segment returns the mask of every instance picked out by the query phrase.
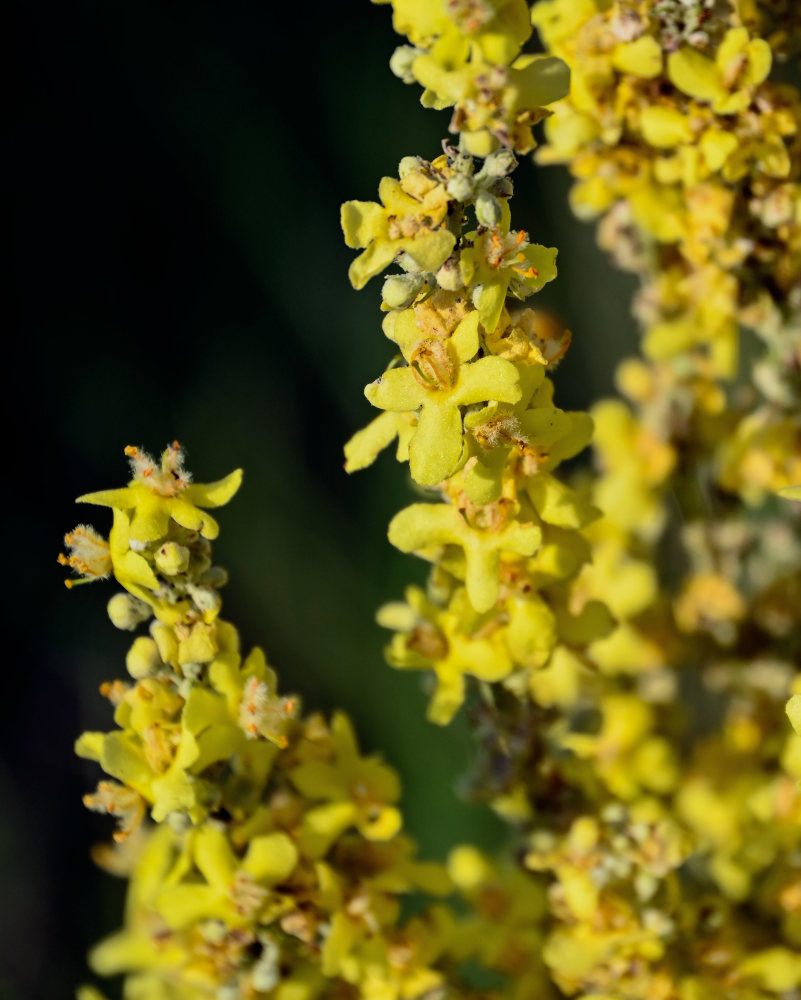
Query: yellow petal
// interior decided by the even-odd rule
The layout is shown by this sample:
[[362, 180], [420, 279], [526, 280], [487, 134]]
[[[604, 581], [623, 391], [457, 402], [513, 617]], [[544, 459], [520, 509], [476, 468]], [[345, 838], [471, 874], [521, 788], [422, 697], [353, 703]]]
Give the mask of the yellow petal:
[[194, 833], [193, 854], [196, 865], [208, 883], [223, 892], [227, 890], [233, 879], [234, 872], [237, 866], [237, 861], [227, 836], [222, 830], [210, 825], [204, 825]]
[[369, 423], [366, 427], [354, 434], [344, 447], [345, 461], [344, 470], [349, 473], [365, 468], [372, 464], [383, 449], [389, 446], [398, 435], [398, 415], [390, 411], [385, 411]]
[[184, 495], [190, 503], [204, 508], [221, 506], [227, 504], [241, 486], [243, 475], [243, 469], [237, 469], [220, 480], [207, 484], [193, 483], [184, 491]]
[[673, 84], [685, 94], [703, 101], [713, 101], [725, 96], [726, 92], [722, 86], [716, 64], [692, 48], [686, 47], [670, 54], [668, 58], [668, 74]]
[[455, 470], [461, 457], [463, 435], [461, 414], [458, 408], [448, 400], [440, 401], [430, 400], [423, 406], [415, 433], [410, 442], [409, 451], [411, 476], [420, 485], [435, 485], [450, 476]]
[[365, 387], [365, 395], [372, 404], [380, 409], [403, 412], [416, 410], [426, 398], [427, 390], [420, 385], [415, 378], [410, 367], [391, 369], [372, 383]]
[[241, 867], [257, 880], [269, 885], [277, 884], [287, 878], [298, 862], [298, 851], [290, 837], [281, 831], [254, 837], [250, 843]]
[[341, 223], [346, 245], [351, 248], [364, 248], [374, 239], [383, 233], [385, 212], [381, 205], [373, 202], [349, 201], [342, 205], [341, 212]]
[[648, 143], [659, 148], [672, 148], [691, 139], [692, 135], [689, 119], [675, 108], [651, 105], [644, 108], [641, 113], [641, 126], [643, 135]]
[[633, 42], [619, 45], [615, 48], [612, 59], [612, 64], [617, 71], [643, 78], [650, 79], [659, 76], [662, 71], [662, 50], [655, 37], [644, 35]]

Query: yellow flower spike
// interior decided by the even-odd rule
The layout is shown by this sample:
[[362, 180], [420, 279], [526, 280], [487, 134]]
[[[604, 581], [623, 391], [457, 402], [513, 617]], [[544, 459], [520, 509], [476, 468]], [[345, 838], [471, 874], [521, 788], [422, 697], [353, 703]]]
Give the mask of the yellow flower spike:
[[435, 186], [422, 201], [405, 192], [401, 182], [385, 176], [378, 187], [381, 203], [350, 201], [342, 205], [341, 219], [346, 245], [353, 248], [367, 248], [351, 263], [349, 277], [355, 289], [362, 288], [370, 278], [380, 273], [402, 252], [407, 252], [422, 270], [436, 271], [450, 255], [455, 243], [455, 236], [443, 226], [449, 200], [443, 185]]
[[389, 524], [389, 541], [402, 551], [424, 553], [432, 548], [445, 545], [458, 545], [464, 552], [466, 563], [466, 589], [471, 603], [478, 612], [488, 611], [497, 601], [499, 590], [498, 572], [502, 551], [524, 556], [532, 556], [542, 541], [542, 530], [535, 524], [512, 521], [493, 531], [472, 528], [452, 505], [414, 504], [398, 513]]

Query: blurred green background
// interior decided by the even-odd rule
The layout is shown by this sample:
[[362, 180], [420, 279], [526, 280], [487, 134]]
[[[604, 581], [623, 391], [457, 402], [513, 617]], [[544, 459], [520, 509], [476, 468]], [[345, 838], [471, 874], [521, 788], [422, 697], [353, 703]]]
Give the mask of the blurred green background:
[[[247, 470], [243, 490], [222, 514], [217, 559], [231, 571], [224, 613], [241, 628], [245, 644], [262, 644], [287, 689], [301, 692], [307, 708], [345, 707], [355, 718], [365, 749], [379, 750], [402, 773], [407, 827], [427, 856], [441, 856], [457, 841], [497, 842], [502, 830], [482, 807], [461, 803], [453, 789], [471, 753], [463, 719], [443, 731], [427, 724], [419, 675], [399, 675], [384, 665], [374, 608], [425, 576], [425, 567], [389, 548], [385, 535], [387, 520], [412, 497], [407, 474], [387, 454], [371, 469], [348, 479], [342, 469], [341, 444], [372, 416], [361, 389], [381, 372], [392, 353], [379, 328], [380, 280], [356, 295], [345, 278], [352, 253], [342, 245], [337, 206], [347, 198], [369, 199], [404, 154], [438, 155], [449, 116], [420, 109], [417, 89], [398, 82], [386, 67], [395, 43], [388, 10], [366, 3], [272, 5], [240, 2], [74, 3], [18, 4], [13, 15], [22, 61], [15, 88], [13, 219], [15, 285], [19, 324], [5, 373], [10, 489], [7, 631], [16, 640], [5, 665], [0, 792], [0, 996], [9, 1000], [68, 997], [83, 977], [86, 948], [120, 923], [123, 885], [93, 870], [88, 845], [109, 836], [111, 823], [82, 809], [80, 796], [95, 786], [98, 770], [73, 758], [72, 741], [81, 730], [111, 727], [109, 705], [96, 693], [100, 681], [122, 675], [129, 637], [112, 629], [103, 609], [114, 588], [106, 582], [68, 593], [55, 560], [63, 533], [84, 519], [107, 531], [108, 511], [73, 507], [81, 492], [124, 484], [128, 474], [122, 448], [131, 442], [156, 452], [175, 437], [186, 446], [196, 479], [211, 480], [240, 465]], [[569, 216], [565, 171], [521, 166], [513, 219], [537, 241], [560, 247], [560, 278], [537, 298], [559, 312], [574, 330], [574, 346], [557, 375], [558, 401], [568, 409], [612, 391], [612, 365], [635, 341], [628, 312], [632, 283], [614, 273], [593, 245], [592, 231]]]

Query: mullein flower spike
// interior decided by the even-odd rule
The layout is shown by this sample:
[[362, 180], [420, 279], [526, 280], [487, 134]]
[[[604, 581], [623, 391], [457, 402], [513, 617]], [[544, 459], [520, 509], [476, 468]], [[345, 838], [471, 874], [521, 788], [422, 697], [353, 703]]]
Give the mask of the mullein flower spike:
[[[454, 237], [447, 260], [434, 269], [398, 253], [393, 262], [407, 274], [386, 278], [383, 329], [401, 356], [365, 394], [383, 413], [346, 446], [347, 471], [365, 468], [390, 443], [430, 498], [398, 513], [388, 528], [391, 543], [432, 563], [429, 583], [379, 610], [378, 621], [393, 633], [386, 656], [396, 668], [424, 670], [434, 678], [428, 718], [444, 726], [467, 700], [479, 751], [467, 787], [515, 826], [523, 870], [502, 890], [492, 865], [469, 847], [455, 853], [449, 871], [474, 908], [456, 948], [511, 976], [503, 997], [564, 995], [623, 1000], [764, 1000], [801, 991], [801, 868], [801, 736], [794, 735], [782, 710], [796, 680], [800, 540], [796, 526], [773, 514], [743, 515], [741, 508], [801, 479], [798, 384], [801, 247], [801, 101], [795, 89], [768, 84], [772, 49], [758, 34], [766, 10], [754, 4], [544, 0], [531, 13], [551, 56], [568, 64], [573, 85], [548, 111], [540, 162], [568, 162], [576, 178], [572, 205], [583, 218], [601, 216], [600, 242], [643, 281], [637, 304], [647, 360], [622, 364], [617, 381], [630, 402], [603, 402], [594, 411], [597, 476], [562, 482], [556, 467], [588, 444], [593, 422], [555, 407], [553, 373], [571, 338], [546, 313], [517, 305], [555, 276], [555, 250], [531, 247], [529, 235], [511, 223], [513, 153], [531, 150], [529, 139], [481, 120], [486, 105], [511, 106], [493, 89], [512, 86], [525, 32], [515, 3], [394, 3], [394, 26], [410, 39], [394, 62], [405, 82], [421, 82], [425, 106], [457, 108], [450, 123], [460, 142], [431, 163], [407, 156], [400, 166], [439, 180], [451, 203], [440, 225]], [[767, 348], [754, 379], [766, 402], [727, 397], [721, 384], [735, 375], [739, 324], [758, 331]], [[671, 594], [656, 573], [657, 544], [672, 530], [668, 494], [689, 507], [682, 543], [690, 571]], [[515, 367], [517, 381], [481, 378], [481, 393], [465, 398], [457, 387], [464, 371], [498, 358]], [[491, 58], [507, 63], [475, 96], [473, 73], [497, 35], [503, 36]], [[721, 499], [720, 524], [699, 504], [697, 482]], [[774, 45], [792, 19], [773, 11]], [[476, 179], [500, 176], [504, 183], [480, 190]], [[502, 956], [526, 953], [510, 970]], [[494, 912], [484, 910], [481, 892], [492, 896]], [[787, 711], [798, 724], [797, 693]]]
[[[240, 469], [210, 486], [191, 482], [180, 446], [173, 444], [158, 465], [137, 448], [126, 448], [135, 475], [126, 488], [84, 495], [80, 501], [113, 508], [111, 542], [84, 525], [66, 536], [73, 556], [60, 560], [88, 579], [111, 575], [125, 590], [111, 598], [108, 616], [123, 631], [149, 624], [133, 641], [125, 662], [129, 678], [104, 684], [101, 691], [114, 706], [114, 731], [84, 733], [75, 744], [78, 755], [98, 763], [109, 778], [83, 799], [87, 807], [116, 818], [115, 847], [96, 850], [96, 860], [113, 873], [130, 877], [124, 928], [94, 948], [89, 961], [99, 975], [125, 974], [124, 996], [153, 1000], [273, 997], [300, 1000], [325, 997], [403, 998], [439, 988], [444, 976], [438, 967], [451, 924], [435, 909], [405, 923], [399, 919], [400, 894], [423, 891], [441, 895], [450, 889], [444, 869], [415, 860], [413, 844], [402, 834], [397, 775], [376, 758], [361, 755], [350, 721], [340, 712], [328, 723], [318, 714], [302, 716], [298, 698], [278, 694], [276, 676], [259, 648], [243, 657], [236, 628], [219, 617], [225, 572], [213, 563], [210, 542], [219, 529], [205, 510], [227, 503], [242, 483]], [[80, 999], [100, 997], [93, 987], [81, 988]]]

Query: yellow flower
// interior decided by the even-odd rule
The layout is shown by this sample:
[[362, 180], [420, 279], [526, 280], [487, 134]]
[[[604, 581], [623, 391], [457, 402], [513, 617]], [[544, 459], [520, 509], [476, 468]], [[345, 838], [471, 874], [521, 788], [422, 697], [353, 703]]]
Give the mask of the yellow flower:
[[236, 470], [223, 479], [207, 485], [193, 483], [183, 464], [184, 456], [176, 441], [164, 451], [160, 466], [146, 454], [132, 445], [124, 449], [131, 460], [134, 477], [127, 487], [86, 494], [78, 498], [78, 502], [110, 507], [117, 511], [126, 511], [130, 519], [128, 537], [132, 543], [142, 545], [157, 541], [167, 535], [170, 519], [190, 531], [198, 531], [204, 538], [215, 539], [220, 530], [215, 520], [204, 512], [204, 508], [221, 506], [229, 501], [241, 484], [242, 470]]
[[399, 627], [386, 651], [388, 662], [398, 669], [428, 669], [434, 672], [437, 684], [428, 709], [428, 719], [440, 725], [448, 724], [463, 702], [465, 695], [465, 675], [489, 682], [500, 680], [512, 671], [513, 663], [504, 644], [502, 633], [497, 630], [487, 638], [476, 634], [484, 624], [466, 601], [464, 591], [457, 590], [446, 609], [440, 609], [428, 601], [420, 589], [412, 587], [406, 591], [406, 604], [386, 606], [379, 611], [377, 619], [380, 625], [391, 628]]
[[449, 130], [461, 133], [466, 151], [475, 156], [487, 156], [501, 144], [522, 153], [529, 152], [536, 145], [530, 128], [548, 114], [544, 107], [565, 96], [568, 90], [570, 75], [566, 65], [561, 59], [548, 56], [522, 55], [509, 66], [485, 61], [477, 55], [468, 62], [455, 64], [442, 61], [434, 51], [416, 56], [409, 72], [426, 88], [421, 99], [424, 105], [438, 109], [455, 106]]
[[257, 915], [263, 923], [269, 922], [270, 910], [277, 916], [287, 904], [281, 902], [280, 895], [269, 891], [288, 877], [298, 863], [298, 852], [292, 840], [283, 832], [266, 833], [251, 839], [243, 858], [237, 857], [225, 831], [205, 823], [190, 835], [187, 841], [187, 860], [200, 876], [200, 881], [194, 871], [187, 872], [188, 877], [175, 881], [171, 880], [158, 892], [153, 906], [172, 930], [180, 930], [200, 920], [215, 918], [224, 921], [227, 927], [250, 924]]
[[305, 850], [315, 856], [322, 856], [334, 840], [350, 826], [354, 826], [369, 840], [388, 840], [398, 832], [402, 822], [400, 813], [394, 805], [400, 794], [399, 783], [394, 771], [373, 757], [360, 757], [351, 722], [342, 712], [334, 714], [331, 726], [335, 758], [333, 762], [311, 761], [301, 763], [290, 771], [290, 780], [307, 799], [328, 803], [312, 807], [304, 816], [302, 842]]
[[[410, 365], [400, 368], [392, 368], [365, 389], [365, 395], [372, 404], [383, 409], [402, 413], [420, 410], [417, 425], [409, 441], [410, 470], [414, 479], [424, 485], [435, 485], [453, 473], [462, 457], [464, 432], [461, 407], [493, 399], [513, 403], [520, 399], [521, 392], [517, 370], [511, 362], [495, 357], [486, 357], [470, 361], [478, 349], [478, 312], [472, 311], [459, 325], [449, 339], [430, 338], [417, 342], [413, 349], [402, 343]], [[394, 329], [397, 335], [402, 324], [400, 317]]]
[[381, 180], [379, 194], [381, 203], [350, 201], [342, 205], [341, 219], [346, 245], [353, 248], [367, 248], [351, 263], [349, 277], [355, 289], [362, 288], [368, 280], [382, 271], [401, 253], [406, 252], [421, 270], [436, 271], [449, 256], [456, 242], [455, 236], [444, 225], [450, 199], [444, 185], [425, 168], [406, 174], [400, 181], [386, 177]]
[[488, 611], [497, 601], [499, 590], [498, 575], [502, 552], [531, 556], [537, 549], [543, 536], [539, 525], [511, 520], [498, 527], [483, 529], [470, 526], [456, 508], [446, 504], [429, 504], [419, 503], [407, 507], [395, 516], [389, 525], [389, 541], [403, 552], [435, 553], [443, 546], [454, 545], [463, 550], [465, 561], [465, 583], [470, 602], [478, 612]]
[[668, 75], [675, 86], [686, 95], [709, 103], [717, 114], [734, 114], [746, 108], [751, 103], [754, 88], [765, 80], [770, 72], [772, 57], [769, 44], [761, 38], [750, 39], [747, 28], [738, 27], [728, 30], [717, 50], [714, 61], [687, 45], [668, 56]]
[[508, 220], [506, 225], [491, 228], [483, 232], [467, 233], [464, 238], [466, 248], [460, 253], [460, 265], [465, 284], [481, 286], [478, 302], [479, 319], [488, 334], [493, 334], [500, 322], [507, 294], [523, 299], [539, 290], [556, 276], [556, 249], [530, 243], [526, 231], [509, 231]]
[[455, 62], [459, 56], [466, 58], [472, 46], [476, 46], [489, 61], [507, 64], [513, 60], [531, 33], [528, 5], [523, 0], [425, 0], [392, 0], [393, 12], [393, 25], [398, 33], [407, 35], [415, 46], [427, 47], [432, 45], [435, 56]]

